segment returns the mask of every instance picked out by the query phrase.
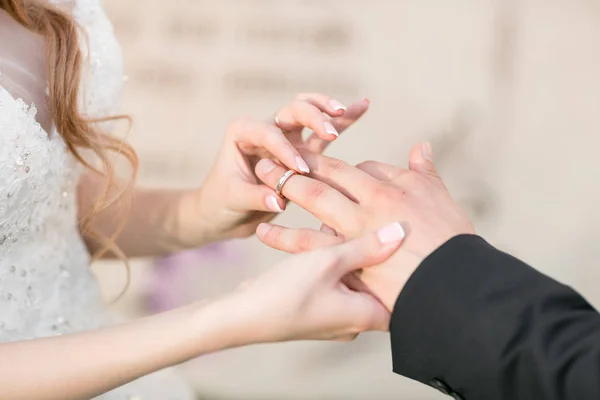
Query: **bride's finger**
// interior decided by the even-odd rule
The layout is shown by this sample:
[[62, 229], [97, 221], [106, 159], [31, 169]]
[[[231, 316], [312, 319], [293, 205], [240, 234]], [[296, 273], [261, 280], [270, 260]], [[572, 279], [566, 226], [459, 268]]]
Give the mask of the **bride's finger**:
[[327, 105], [313, 99], [312, 101], [296, 99], [287, 106], [278, 111], [275, 116], [275, 124], [283, 130], [298, 133], [305, 127], [315, 132], [318, 136], [324, 140], [331, 141], [335, 140], [340, 134], [331, 122], [329, 116], [338, 117], [343, 115], [345, 111], [342, 108], [337, 111], [331, 111]]
[[257, 227], [256, 234], [260, 241], [275, 249], [294, 254], [311, 250], [343, 243], [345, 239], [319, 231], [311, 229], [294, 229], [266, 223], [262, 223]]
[[[333, 246], [344, 242], [344, 238], [335, 235], [336, 231], [324, 224], [319, 231], [308, 229], [295, 229], [267, 223], [262, 223], [257, 227], [256, 234], [261, 241], [272, 248], [289, 253], [294, 254], [300, 253], [323, 247]], [[348, 274], [341, 279], [342, 283], [351, 290], [361, 292], [372, 294], [370, 290], [360, 279], [356, 271]], [[324, 228], [331, 230], [333, 235], [325, 232]]]
[[254, 146], [264, 148], [278, 159], [287, 167], [301, 173], [309, 173], [310, 169], [296, 148], [292, 145], [288, 139], [279, 128], [269, 123], [248, 118], [243, 118], [235, 120], [228, 128], [227, 132], [233, 143], [237, 145], [241, 143], [250, 144]]
[[277, 213], [283, 212], [286, 208], [286, 201], [276, 194], [274, 190], [265, 185], [257, 185], [249, 183], [242, 183], [241, 186], [236, 186], [236, 191], [239, 193], [232, 193], [230, 197], [231, 206], [232, 210], [242, 212], [250, 210]]
[[403, 242], [405, 237], [405, 231], [401, 223], [397, 222], [387, 225], [381, 228], [377, 231], [347, 242], [341, 245], [323, 251], [333, 251], [338, 257], [336, 273], [343, 276], [366, 267], [374, 266], [388, 259], [400, 246]]
[[339, 111], [345, 112], [347, 109], [347, 107], [337, 100], [332, 98], [329, 96], [318, 93], [301, 93], [296, 96], [296, 100], [303, 100], [308, 102], [318, 108], [323, 112], [333, 117], [344, 115]]
[[[370, 102], [366, 99], [349, 106], [345, 113], [341, 116], [333, 118], [330, 121], [334, 127], [340, 134], [342, 133], [364, 115], [369, 108]], [[307, 147], [311, 152], [322, 153], [332, 141], [322, 139], [320, 135], [314, 133], [309, 136], [306, 142]]]

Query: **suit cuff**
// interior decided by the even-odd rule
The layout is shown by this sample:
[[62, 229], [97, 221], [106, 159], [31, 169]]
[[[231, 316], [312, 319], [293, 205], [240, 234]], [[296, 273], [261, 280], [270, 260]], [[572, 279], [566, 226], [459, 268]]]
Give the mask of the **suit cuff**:
[[464, 347], [469, 341], [470, 328], [479, 315], [479, 302], [475, 301], [481, 281], [490, 278], [490, 260], [496, 260], [491, 264], [498, 264], [498, 258], [510, 257], [491, 246], [483, 238], [473, 235], [460, 235], [451, 239], [426, 258], [413, 274], [404, 287], [396, 302], [392, 315], [390, 327], [393, 367], [394, 372], [432, 386], [437, 382], [437, 378], [446, 376], [452, 367], [455, 358], [463, 352]]

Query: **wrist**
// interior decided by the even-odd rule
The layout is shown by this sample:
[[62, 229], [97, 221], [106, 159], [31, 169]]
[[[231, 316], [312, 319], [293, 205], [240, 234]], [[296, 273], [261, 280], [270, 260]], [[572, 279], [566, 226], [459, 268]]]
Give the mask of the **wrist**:
[[193, 320], [194, 330], [200, 333], [208, 339], [202, 346], [201, 353], [211, 352], [238, 347], [251, 344], [259, 343], [266, 341], [260, 335], [256, 328], [256, 322], [260, 319], [255, 317], [251, 310], [250, 304], [245, 297], [236, 292], [226, 296], [213, 300], [198, 304], [194, 313]]
[[423, 258], [401, 248], [392, 257], [382, 264], [377, 266], [364, 269], [361, 275], [361, 279], [372, 292], [391, 313], [397, 299], [407, 282], [423, 260]]
[[187, 249], [201, 247], [210, 243], [226, 239], [225, 235], [222, 235], [211, 220], [211, 216], [205, 210], [207, 209], [206, 205], [207, 199], [203, 197], [203, 193], [201, 189], [182, 191], [178, 204], [178, 216], [177, 218], [179, 227], [177, 238], [177, 242], [182, 249]]

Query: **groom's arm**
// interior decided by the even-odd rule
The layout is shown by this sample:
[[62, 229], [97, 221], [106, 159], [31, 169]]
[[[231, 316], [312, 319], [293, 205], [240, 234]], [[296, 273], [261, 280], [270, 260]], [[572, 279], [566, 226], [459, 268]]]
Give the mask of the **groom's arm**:
[[577, 400], [600, 399], [600, 314], [577, 293], [570, 288], [553, 280], [511, 256], [499, 251], [477, 236], [464, 235], [453, 238], [423, 261], [401, 292], [395, 306], [390, 327], [392, 344], [393, 363], [395, 372], [437, 388], [459, 399], [471, 400], [538, 400]]

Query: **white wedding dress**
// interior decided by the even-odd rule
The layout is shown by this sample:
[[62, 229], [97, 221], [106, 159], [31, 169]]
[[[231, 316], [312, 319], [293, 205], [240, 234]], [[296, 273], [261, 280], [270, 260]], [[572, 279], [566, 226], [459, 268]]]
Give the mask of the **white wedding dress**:
[[[42, 38], [21, 27], [4, 12], [0, 10], [0, 341], [5, 342], [60, 335], [97, 328], [109, 324], [111, 320], [104, 308], [97, 283], [89, 268], [90, 258], [78, 230], [77, 219], [76, 184], [83, 169], [71, 155], [54, 127], [46, 107], [47, 85]], [[100, 117], [115, 114], [124, 76], [120, 48], [99, 0], [49, 0], [69, 10], [86, 32], [88, 41], [81, 40], [82, 46], [90, 45], [84, 52], [90, 56], [85, 68], [80, 101], [87, 116]], [[99, 397], [104, 400], [150, 399], [161, 400], [186, 400], [195, 398], [188, 386], [169, 369], [145, 377]], [[37, 377], [31, 375], [32, 385]]]

